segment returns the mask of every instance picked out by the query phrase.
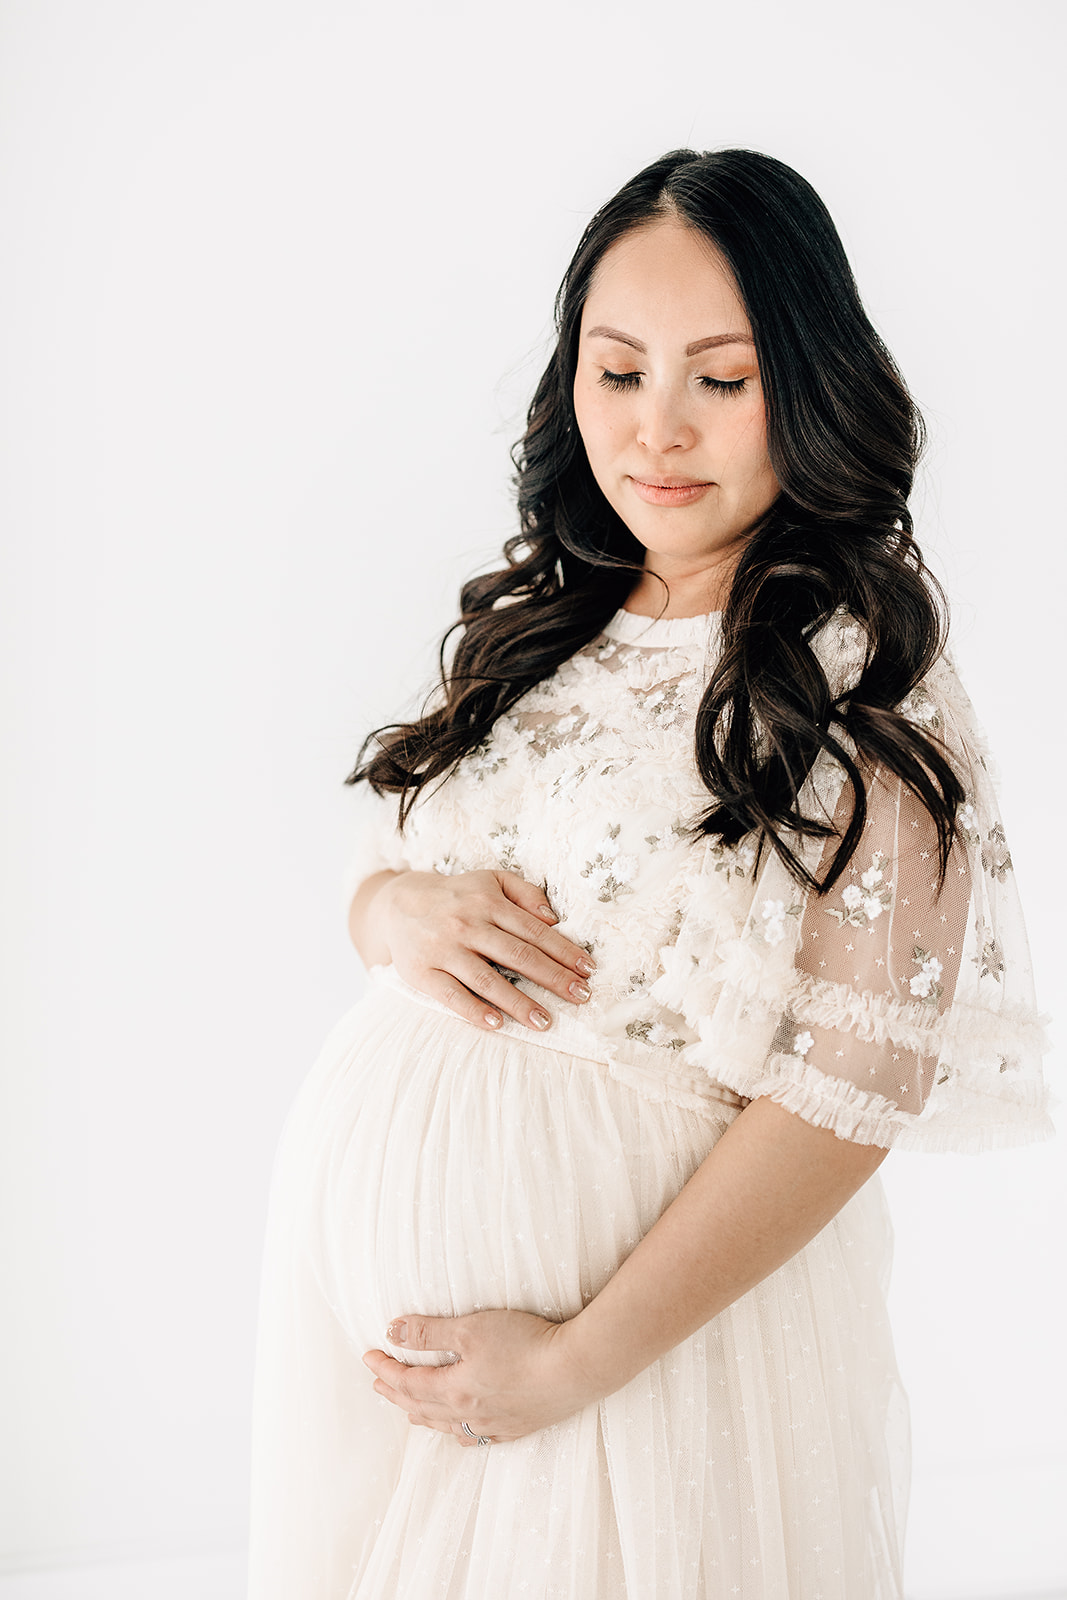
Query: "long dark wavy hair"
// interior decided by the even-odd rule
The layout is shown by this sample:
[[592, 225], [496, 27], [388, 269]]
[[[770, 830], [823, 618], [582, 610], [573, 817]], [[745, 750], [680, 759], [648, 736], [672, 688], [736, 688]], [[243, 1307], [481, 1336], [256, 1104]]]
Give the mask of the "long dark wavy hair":
[[[782, 492], [743, 548], [722, 617], [723, 648], [697, 713], [694, 755], [711, 800], [695, 828], [730, 845], [749, 835], [774, 849], [800, 884], [824, 893], [837, 881], [857, 848], [866, 817], [865, 779], [877, 766], [897, 776], [928, 811], [936, 827], [942, 879], [964, 790], [939, 744], [896, 710], [930, 668], [945, 644], [944, 600], [915, 543], [908, 499], [922, 439], [922, 421], [890, 355], [865, 314], [842, 244], [826, 208], [809, 184], [787, 165], [762, 153], [733, 149], [714, 152], [673, 151], [642, 170], [596, 213], [583, 234], [556, 298], [557, 344], [530, 406], [525, 434], [513, 453], [521, 531], [504, 545], [505, 566], [467, 582], [461, 593], [461, 634], [450, 665], [441, 646], [443, 693], [438, 709], [370, 734], [347, 781], [398, 794], [401, 825], [422, 787], [444, 777], [488, 736], [496, 719], [598, 633], [632, 590], [645, 553], [595, 483], [576, 422], [572, 393], [582, 310], [598, 265], [610, 246], [635, 229], [674, 216], [709, 240], [732, 271], [752, 327], [765, 403], [768, 454]], [[824, 749], [842, 765], [851, 795], [851, 815], [820, 879], [798, 853], [799, 839], [836, 836], [830, 822], [801, 813], [800, 788]], [[868, 653], [857, 683], [836, 698], [809, 641], [842, 605], [865, 629]]]

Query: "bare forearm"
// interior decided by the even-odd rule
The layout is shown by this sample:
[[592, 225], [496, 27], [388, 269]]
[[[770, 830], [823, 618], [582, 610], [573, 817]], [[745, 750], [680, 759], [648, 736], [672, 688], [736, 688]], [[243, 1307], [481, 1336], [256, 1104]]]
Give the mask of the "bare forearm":
[[880, 1148], [849, 1143], [810, 1125], [769, 1100], [759, 1098], [740, 1114], [683, 1189], [596, 1298], [560, 1330], [567, 1355], [601, 1396], [612, 1392], [691, 1334], [783, 1264], [817, 1234], [876, 1169], [887, 1152]]
[[360, 885], [351, 903], [348, 919], [349, 935], [366, 969], [376, 965], [388, 965], [391, 959], [388, 947], [376, 930], [374, 920], [369, 914], [372, 903], [385, 884], [399, 876], [397, 872], [384, 870], [364, 880]]

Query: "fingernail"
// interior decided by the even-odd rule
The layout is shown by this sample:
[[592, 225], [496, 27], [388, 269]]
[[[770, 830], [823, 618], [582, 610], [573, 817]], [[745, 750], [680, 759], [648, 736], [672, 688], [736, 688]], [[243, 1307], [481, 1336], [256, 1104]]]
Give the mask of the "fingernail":
[[576, 959], [575, 965], [579, 971], [588, 976], [592, 975], [596, 969], [595, 964], [589, 957], [583, 956]]
[[550, 1016], [543, 1012], [539, 1011], [535, 1011], [530, 1014], [529, 1020], [531, 1024], [541, 1030], [548, 1028], [551, 1022]]
[[537, 908], [538, 914], [545, 920], [554, 923], [559, 920], [557, 916], [551, 908], [546, 904]]
[[583, 1001], [588, 1000], [591, 995], [591, 991], [588, 985], [580, 981], [575, 981], [569, 985], [569, 992], [577, 999]]
[[398, 1320], [391, 1323], [387, 1330], [387, 1340], [391, 1343], [398, 1345], [402, 1345], [406, 1339], [406, 1320]]
[[484, 1018], [486, 1025], [492, 1028], [498, 1028], [501, 1024], [501, 1018], [497, 1013], [486, 1012]]

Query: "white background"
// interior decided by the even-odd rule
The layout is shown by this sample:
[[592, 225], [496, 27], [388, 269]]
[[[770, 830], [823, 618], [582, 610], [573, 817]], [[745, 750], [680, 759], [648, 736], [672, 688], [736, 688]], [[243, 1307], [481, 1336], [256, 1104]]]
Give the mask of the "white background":
[[[338, 887], [356, 807], [342, 781], [365, 730], [413, 703], [465, 578], [513, 531], [507, 452], [545, 354], [553, 291], [589, 213], [639, 167], [673, 146], [749, 145], [783, 157], [813, 181], [838, 221], [870, 310], [927, 414], [932, 442], [915, 503], [921, 536], [954, 601], [956, 653], [1000, 759], [1006, 822], [1030, 919], [1042, 1002], [1059, 1015], [1064, 922], [1063, 559], [1063, 6], [1055, 0], [635, 4], [628, 0], [368, 6], [309, 0], [9, 0], [0, 5], [0, 352], [3, 550], [2, 1132], [0, 1570], [181, 1557], [216, 1563], [219, 1595], [239, 1595], [258, 1262], [272, 1152], [286, 1107], [328, 1028], [361, 989]], [[1032, 1594], [1066, 1583], [1061, 1158], [1056, 1144], [982, 1159], [894, 1157], [884, 1167], [898, 1223], [895, 1323], [916, 1424], [910, 1591], [916, 1597]]]

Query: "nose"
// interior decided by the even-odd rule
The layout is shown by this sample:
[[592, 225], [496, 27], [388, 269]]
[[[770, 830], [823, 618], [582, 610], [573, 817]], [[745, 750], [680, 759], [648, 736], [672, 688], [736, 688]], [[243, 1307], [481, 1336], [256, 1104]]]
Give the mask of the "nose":
[[638, 418], [637, 441], [653, 455], [663, 455], [670, 451], [691, 448], [696, 441], [696, 431], [690, 419], [685, 395], [673, 386], [650, 386], [641, 394], [641, 410]]

